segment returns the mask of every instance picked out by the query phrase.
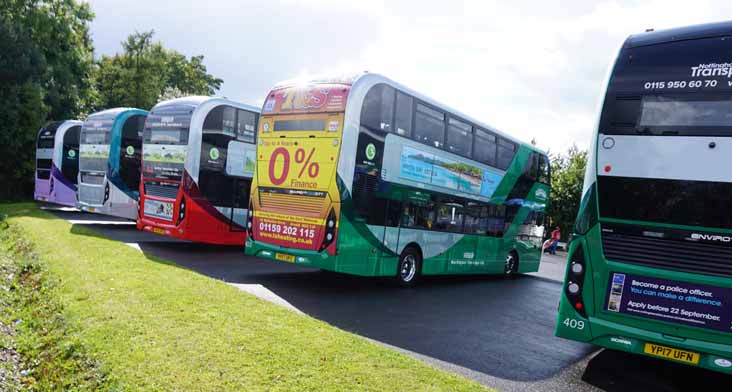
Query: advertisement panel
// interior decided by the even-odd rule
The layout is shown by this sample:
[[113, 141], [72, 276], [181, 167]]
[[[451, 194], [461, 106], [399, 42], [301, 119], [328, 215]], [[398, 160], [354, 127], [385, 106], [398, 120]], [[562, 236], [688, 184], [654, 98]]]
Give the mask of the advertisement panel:
[[[501, 180], [503, 175], [467, 162], [456, 159], [451, 159], [436, 153], [427, 152], [423, 149], [404, 144], [401, 148], [401, 152], [399, 156], [399, 168], [398, 179], [387, 178], [388, 181], [399, 181], [399, 178], [447, 189], [483, 196], [488, 198], [492, 196]], [[389, 152], [385, 159], [391, 160]]]
[[284, 114], [330, 112], [343, 112], [345, 109], [349, 86], [340, 84], [318, 84], [305, 87], [300, 86], [280, 89], [272, 92], [265, 102], [262, 112], [263, 115], [272, 114]]
[[[343, 114], [314, 115], [307, 114], [264, 119], [260, 126], [259, 142], [256, 152], [257, 162], [256, 177], [258, 197], [253, 196], [254, 210], [253, 234], [255, 238], [272, 244], [300, 249], [317, 250], [335, 241], [335, 226], [327, 227], [327, 222], [332, 213], [333, 219], [338, 216], [340, 197], [335, 178], [341, 142]], [[305, 132], [298, 128], [288, 128], [277, 132], [270, 128], [268, 132], [260, 131], [269, 124], [284, 120], [291, 124], [307, 124], [316, 120], [324, 120], [326, 124], [335, 124], [335, 128], [321, 127]]]
[[173, 179], [178, 180], [182, 178], [187, 151], [187, 145], [182, 145], [143, 144], [143, 172], [146, 177], [150, 177], [162, 179]]
[[605, 309], [610, 312], [626, 314], [697, 327], [726, 332], [732, 331], [732, 288], [725, 288], [619, 273], [611, 273], [610, 277]]

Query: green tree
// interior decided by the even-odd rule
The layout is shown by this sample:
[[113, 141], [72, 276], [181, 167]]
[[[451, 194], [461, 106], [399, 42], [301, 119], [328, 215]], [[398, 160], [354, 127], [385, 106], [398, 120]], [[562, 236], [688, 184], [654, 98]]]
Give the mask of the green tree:
[[4, 0], [0, 9], [0, 189], [0, 200], [15, 200], [29, 197], [32, 193], [35, 147], [35, 138], [38, 130], [49, 118], [60, 119], [76, 118], [89, 109], [95, 98], [88, 80], [92, 67], [92, 52], [88, 29], [88, 23], [93, 16], [87, 4], [79, 4], [72, 0]]
[[132, 33], [122, 45], [123, 52], [111, 56], [103, 56], [98, 63], [97, 89], [100, 93], [100, 108], [127, 106], [149, 109], [157, 103], [161, 97], [178, 96], [199, 94], [212, 95], [219, 89], [223, 81], [209, 74], [203, 62], [203, 56], [195, 56], [188, 58], [182, 54], [163, 47], [162, 43], [153, 41], [154, 31]]
[[587, 160], [587, 151], [579, 149], [576, 145], [572, 145], [565, 154], [551, 155], [551, 201], [548, 210], [550, 229], [559, 226], [564, 240], [568, 239], [572, 229], [580, 203], [584, 176]]

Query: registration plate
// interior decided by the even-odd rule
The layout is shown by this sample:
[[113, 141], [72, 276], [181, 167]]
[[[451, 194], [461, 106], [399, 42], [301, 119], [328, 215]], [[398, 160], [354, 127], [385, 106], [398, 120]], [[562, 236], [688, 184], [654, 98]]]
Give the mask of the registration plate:
[[96, 208], [92, 207], [88, 207], [86, 210], [89, 212], [95, 212], [96, 210]]
[[295, 259], [295, 256], [286, 254], [278, 253], [275, 254], [275, 259], [278, 260], [287, 262], [294, 263]]
[[153, 228], [153, 232], [159, 234], [165, 234], [165, 230], [160, 228]]
[[659, 345], [648, 343], [646, 343], [644, 349], [645, 353], [653, 356], [670, 359], [692, 364], [698, 364], [700, 356], [698, 353], [677, 349]]

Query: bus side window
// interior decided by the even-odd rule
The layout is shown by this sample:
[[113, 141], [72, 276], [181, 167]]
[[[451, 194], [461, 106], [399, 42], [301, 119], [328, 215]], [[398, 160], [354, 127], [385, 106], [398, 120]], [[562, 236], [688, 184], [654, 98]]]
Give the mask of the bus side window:
[[506, 222], [506, 206], [502, 205], [489, 204], [487, 210], [488, 231], [488, 235], [498, 237], [503, 236]]
[[450, 117], [448, 123], [446, 149], [451, 152], [460, 155], [470, 158], [471, 156], [473, 141], [472, 127], [468, 124]]
[[403, 205], [401, 217], [401, 226], [403, 227], [432, 230], [434, 227], [434, 213], [433, 206], [431, 203], [427, 205], [419, 205], [415, 203], [408, 202]]
[[402, 202], [398, 200], [388, 200], [385, 225], [389, 227], [398, 227], [400, 223], [400, 219], [402, 211], [403, 211]]
[[136, 115], [127, 119], [122, 130], [122, 139], [120, 147], [120, 176], [124, 184], [132, 191], [136, 191], [139, 187], [141, 172], [141, 162], [142, 134], [146, 117], [145, 115]]
[[496, 136], [480, 129], [475, 128], [475, 132], [474, 139], [473, 158], [482, 163], [492, 166], [496, 166], [497, 147]]
[[427, 145], [438, 148], [443, 148], [445, 139], [445, 114], [437, 110], [435, 110], [422, 104], [416, 104], [414, 139]]
[[237, 110], [237, 123], [236, 132], [238, 140], [250, 143], [255, 143], [255, 136], [257, 121], [257, 114], [248, 111], [242, 110]]
[[234, 178], [227, 175], [225, 171], [229, 142], [236, 137], [236, 109], [229, 106], [218, 106], [210, 111], [204, 120], [201, 147], [199, 178], [199, 188], [202, 196], [216, 206], [228, 208], [234, 205], [235, 185]]
[[434, 227], [435, 230], [455, 232], [459, 232], [462, 231], [463, 221], [463, 207], [459, 204], [451, 202], [438, 205], [436, 209], [436, 215]]
[[72, 183], [77, 184], [78, 168], [79, 138], [81, 126], [74, 126], [67, 130], [64, 136], [63, 145], [63, 149], [62, 166], [61, 170], [64, 177]]
[[510, 165], [515, 155], [517, 147], [516, 143], [515, 143], [503, 138], [499, 138], [498, 149], [498, 154], [497, 167], [502, 170], [506, 170]]
[[539, 160], [539, 172], [538, 181], [549, 186], [551, 177], [550, 176], [550, 163], [548, 157], [544, 155], [540, 155]]
[[361, 112], [361, 125], [372, 130], [376, 130], [386, 132], [393, 132], [392, 128], [395, 94], [395, 90], [390, 86], [383, 84], [379, 84], [372, 87], [367, 94], [364, 100]]
[[394, 133], [407, 137], [411, 137], [412, 131], [413, 101], [412, 97], [403, 93], [397, 92], [396, 97], [395, 122], [395, 128]]
[[467, 234], [487, 234], [486, 227], [481, 227], [481, 208], [486, 208], [472, 202], [473, 205], [468, 206], [465, 210], [465, 214], [463, 232]]

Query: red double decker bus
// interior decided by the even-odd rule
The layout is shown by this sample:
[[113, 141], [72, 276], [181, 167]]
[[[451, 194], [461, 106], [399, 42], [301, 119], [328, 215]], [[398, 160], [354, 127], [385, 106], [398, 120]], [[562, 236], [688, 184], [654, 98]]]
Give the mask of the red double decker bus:
[[246, 224], [249, 190], [256, 162], [256, 148], [255, 139], [260, 109], [221, 98], [194, 96], [160, 102], [152, 109], [145, 123], [143, 144], [142, 177], [140, 188], [140, 213], [137, 222], [138, 229], [196, 242], [229, 245], [243, 245], [246, 237]]

